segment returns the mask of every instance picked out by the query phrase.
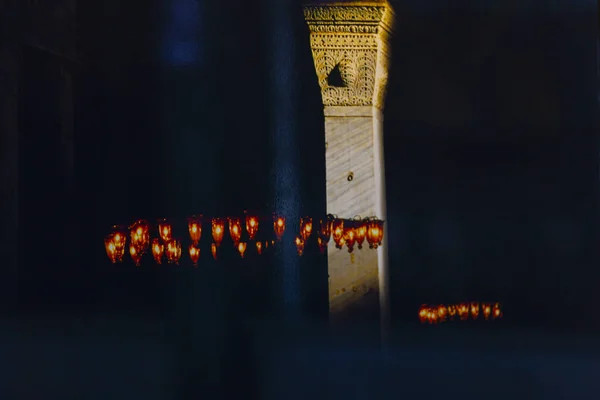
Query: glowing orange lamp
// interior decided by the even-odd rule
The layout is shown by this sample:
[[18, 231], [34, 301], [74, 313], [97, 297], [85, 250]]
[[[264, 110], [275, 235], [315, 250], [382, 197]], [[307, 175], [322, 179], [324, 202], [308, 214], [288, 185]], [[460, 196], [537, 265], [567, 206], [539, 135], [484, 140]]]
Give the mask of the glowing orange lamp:
[[119, 226], [115, 225], [112, 230], [112, 236], [115, 252], [116, 262], [122, 262], [125, 253], [126, 243], [127, 238], [126, 231]]
[[491, 304], [487, 303], [482, 303], [482, 312], [485, 320], [489, 320], [489, 318], [491, 314], [492, 308]]
[[162, 259], [164, 251], [164, 246], [157, 237], [152, 240], [152, 254], [154, 259], [157, 264], [162, 264]]
[[130, 228], [130, 241], [131, 245], [135, 247], [136, 251], [140, 256], [144, 254], [147, 250], [150, 244], [149, 227], [147, 222], [143, 220], [139, 220], [134, 223]]
[[190, 258], [194, 267], [197, 267], [200, 254], [200, 249], [196, 248], [193, 244], [190, 244], [188, 248], [189, 252]]
[[130, 248], [130, 255], [136, 266], [140, 266], [141, 259], [141, 255], [137, 250], [135, 245], [131, 244], [129, 250]]
[[312, 218], [308, 217], [304, 217], [300, 219], [300, 235], [304, 242], [308, 241], [307, 240], [310, 236], [312, 232], [313, 228]]
[[384, 233], [383, 229], [383, 225], [384, 221], [375, 218], [371, 218], [367, 224], [367, 234], [366, 239], [369, 244], [369, 248], [373, 249], [377, 249], [382, 244], [383, 234]]
[[471, 302], [470, 305], [470, 313], [473, 320], [479, 319], [478, 318], [480, 310], [480, 304], [477, 302]]
[[202, 215], [198, 216], [193, 216], [188, 218], [188, 229], [191, 241], [193, 246], [197, 246], [201, 238], [202, 230]]
[[461, 320], [463, 321], [468, 319], [469, 313], [469, 304], [465, 303], [462, 303], [457, 306], [457, 312], [460, 319]]
[[177, 265], [179, 265], [179, 261], [181, 256], [181, 244], [179, 240], [175, 239], [171, 239], [171, 240], [167, 242], [167, 258], [169, 263], [173, 263]]
[[355, 232], [356, 242], [358, 249], [362, 249], [364, 241], [365, 241], [367, 233], [367, 222], [364, 220], [360, 220], [355, 222]]
[[237, 247], [239, 253], [242, 259], [243, 257], [244, 259], [244, 254], [246, 250], [247, 246], [246, 242], [238, 242]]
[[172, 239], [172, 226], [168, 220], [166, 219], [160, 219], [159, 221], [158, 219], [158, 224], [159, 234], [162, 240], [165, 244]]
[[449, 305], [447, 308], [448, 314], [450, 321], [451, 319], [452, 321], [457, 313], [457, 307], [454, 305]]
[[212, 236], [216, 247], [219, 247], [223, 239], [225, 228], [225, 223], [224, 219], [218, 218], [213, 218], [212, 221]]
[[336, 218], [333, 220], [332, 227], [332, 237], [335, 243], [336, 248], [341, 249], [342, 249], [345, 243], [344, 236], [344, 221], [345, 220]]
[[261, 255], [262, 253], [262, 248], [263, 250], [262, 243], [263, 242], [257, 241], [256, 244], [256, 249], [258, 254]]
[[502, 312], [501, 308], [500, 303], [495, 303], [493, 307], [492, 308], [492, 318], [494, 319], [498, 319], [502, 317]]
[[295, 242], [297, 250], [299, 256], [302, 256], [304, 252], [305, 243], [303, 239], [299, 236], [297, 236], [295, 240]]
[[117, 261], [117, 254], [114, 237], [114, 234], [109, 234], [104, 240], [106, 253], [108, 257], [114, 265]]
[[231, 238], [235, 246], [240, 242], [242, 233], [242, 230], [240, 218], [234, 217], [230, 217], [229, 219], [228, 217], [229, 225], [229, 230]]
[[274, 216], [274, 231], [276, 235], [278, 241], [281, 241], [283, 237], [285, 230], [285, 228], [286, 218], [281, 216]]
[[320, 220], [320, 225], [318, 233], [318, 242], [319, 248], [321, 253], [324, 253], [327, 248], [329, 241], [331, 237], [332, 225], [332, 219], [328, 218], [324, 220]]
[[218, 248], [217, 244], [213, 242], [212, 244], [211, 242], [211, 253], [214, 259], [217, 260], [217, 254]]
[[437, 314], [439, 322], [445, 322], [448, 316], [447, 308], [442, 304], [441, 304], [437, 306]]
[[420, 306], [418, 316], [419, 314], [419, 321], [422, 323], [426, 323], [427, 321], [428, 314], [429, 308], [426, 304], [424, 304]]
[[248, 233], [248, 236], [249, 240], [254, 240], [256, 235], [258, 231], [259, 223], [258, 218], [255, 216], [250, 215], [246, 215], [246, 229]]
[[344, 226], [344, 234], [343, 238], [345, 242], [348, 249], [348, 252], [351, 253], [354, 249], [354, 247], [356, 239], [356, 234], [355, 230], [354, 223], [353, 221], [345, 221]]

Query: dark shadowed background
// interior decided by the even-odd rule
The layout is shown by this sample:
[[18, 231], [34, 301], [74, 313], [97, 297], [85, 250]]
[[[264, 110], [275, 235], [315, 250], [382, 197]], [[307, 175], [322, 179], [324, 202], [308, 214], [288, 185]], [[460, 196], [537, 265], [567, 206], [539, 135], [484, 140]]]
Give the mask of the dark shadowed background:
[[[247, 209], [269, 215], [287, 189], [296, 214], [325, 214], [324, 128], [320, 94], [300, 5], [282, 1], [227, 1], [161, 0], [130, 2], [108, 1], [77, 3], [74, 32], [48, 36], [59, 17], [33, 3], [4, 2], [3, 52], [17, 51], [20, 66], [6, 80], [18, 79], [18, 96], [3, 95], [3, 143], [19, 145], [3, 153], [4, 163], [18, 165], [18, 211], [7, 202], [7, 214], [18, 214], [18, 253], [17, 268], [6, 268], [2, 285], [7, 311], [24, 319], [40, 319], [101, 332], [110, 328], [60, 322], [104, 317], [115, 330], [143, 332], [180, 344], [171, 363], [160, 364], [164, 371], [195, 365], [178, 374], [186, 391], [199, 373], [213, 384], [255, 380], [250, 373], [259, 367], [235, 367], [237, 358], [252, 359], [247, 331], [256, 314], [272, 316], [289, 313], [289, 305], [310, 320], [326, 319], [327, 278], [323, 258], [315, 257], [290, 266], [299, 271], [294, 279], [277, 269], [283, 255], [262, 270], [258, 262], [207, 263], [206, 269], [177, 271], [109, 265], [102, 246], [103, 237], [114, 223], [128, 223], [137, 218], [185, 217], [191, 214], [231, 215]], [[481, 299], [499, 300], [506, 306], [503, 327], [507, 333], [527, 328], [545, 332], [595, 332], [600, 325], [598, 283], [600, 279], [597, 108], [597, 8], [592, 1], [468, 2], [393, 0], [397, 18], [384, 127], [389, 231], [387, 239], [391, 272], [392, 326], [398, 334], [415, 319], [419, 304]], [[73, 91], [72, 103], [73, 139], [66, 142], [60, 132], [65, 109], [60, 92], [61, 69], [71, 72]], [[138, 318], [164, 321], [164, 328], [126, 328]], [[66, 42], [78, 50], [72, 59], [46, 50]], [[43, 332], [32, 322], [24, 328], [7, 328], [5, 332]]]

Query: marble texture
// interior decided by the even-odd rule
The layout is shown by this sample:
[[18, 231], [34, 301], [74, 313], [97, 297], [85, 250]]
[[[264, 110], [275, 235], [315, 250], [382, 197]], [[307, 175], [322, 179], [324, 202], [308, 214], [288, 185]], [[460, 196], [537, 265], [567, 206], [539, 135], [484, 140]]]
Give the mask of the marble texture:
[[[336, 213], [340, 216], [350, 218], [358, 215], [362, 217], [373, 216], [385, 218], [385, 195], [383, 163], [382, 112], [374, 107], [351, 107], [326, 107], [324, 111], [325, 117], [325, 132], [327, 145], [326, 156], [326, 188], [328, 213]], [[387, 299], [387, 286], [385, 282], [387, 275], [387, 259], [385, 249], [370, 250], [366, 241], [362, 250], [356, 249], [353, 254], [349, 254], [346, 249], [340, 250], [331, 245], [328, 251], [329, 285], [330, 309], [334, 312], [357, 300], [369, 291], [377, 291]], [[348, 177], [351, 172], [354, 178], [349, 182]]]

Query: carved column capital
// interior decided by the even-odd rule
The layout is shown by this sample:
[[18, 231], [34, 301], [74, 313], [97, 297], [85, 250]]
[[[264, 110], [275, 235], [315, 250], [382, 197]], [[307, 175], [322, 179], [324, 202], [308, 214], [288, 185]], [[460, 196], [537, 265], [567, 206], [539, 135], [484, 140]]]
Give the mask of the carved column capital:
[[310, 43], [317, 75], [321, 89], [324, 106], [372, 106], [383, 110], [387, 84], [389, 61], [389, 38], [392, 31], [394, 16], [391, 6], [386, 1], [356, 1], [354, 2], [337, 2], [328, 4], [304, 5], [304, 15], [310, 30]]

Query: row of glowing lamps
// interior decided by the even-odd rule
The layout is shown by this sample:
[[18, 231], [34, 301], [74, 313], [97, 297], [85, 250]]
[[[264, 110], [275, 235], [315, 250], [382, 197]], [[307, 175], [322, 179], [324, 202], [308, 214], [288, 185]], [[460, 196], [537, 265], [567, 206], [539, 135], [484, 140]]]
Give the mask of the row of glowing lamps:
[[453, 320], [457, 318], [463, 322], [469, 319], [476, 320], [482, 317], [486, 320], [495, 320], [502, 317], [502, 311], [500, 303], [487, 303], [471, 302], [469, 303], [461, 303], [454, 305], [422, 305], [419, 310], [419, 319], [421, 323], [435, 324]]
[[[140, 266], [143, 255], [150, 249], [156, 263], [161, 265], [164, 259], [169, 263], [178, 265], [182, 255], [182, 247], [181, 240], [173, 237], [173, 225], [166, 219], [160, 219], [156, 225], [159, 236], [151, 239], [150, 235], [151, 225], [145, 220], [138, 220], [127, 229], [115, 225], [104, 241], [106, 253], [112, 264], [123, 261], [129, 235], [129, 254], [136, 266]], [[329, 215], [324, 219], [319, 220], [318, 227], [314, 227], [313, 219], [309, 217], [300, 218], [299, 233], [294, 240], [299, 257], [303, 255], [306, 244], [315, 229], [319, 250], [324, 253], [332, 238], [336, 248], [341, 249], [345, 246], [350, 254], [356, 245], [361, 250], [366, 239], [370, 249], [375, 249], [382, 244], [383, 234], [383, 221], [375, 217], [347, 219], [338, 218], [333, 215]], [[286, 217], [273, 215], [272, 224], [276, 240], [258, 241], [257, 236], [259, 227], [266, 223], [255, 216], [246, 214], [244, 218], [234, 217], [210, 219], [212, 237], [211, 250], [212, 256], [216, 261], [227, 227], [234, 246], [242, 259], [246, 253], [250, 242], [254, 242], [257, 254], [261, 255], [266, 248], [282, 241], [286, 226]], [[190, 242], [188, 252], [192, 265], [197, 266], [200, 256], [199, 244], [203, 231], [203, 216], [190, 216], [187, 222]]]

